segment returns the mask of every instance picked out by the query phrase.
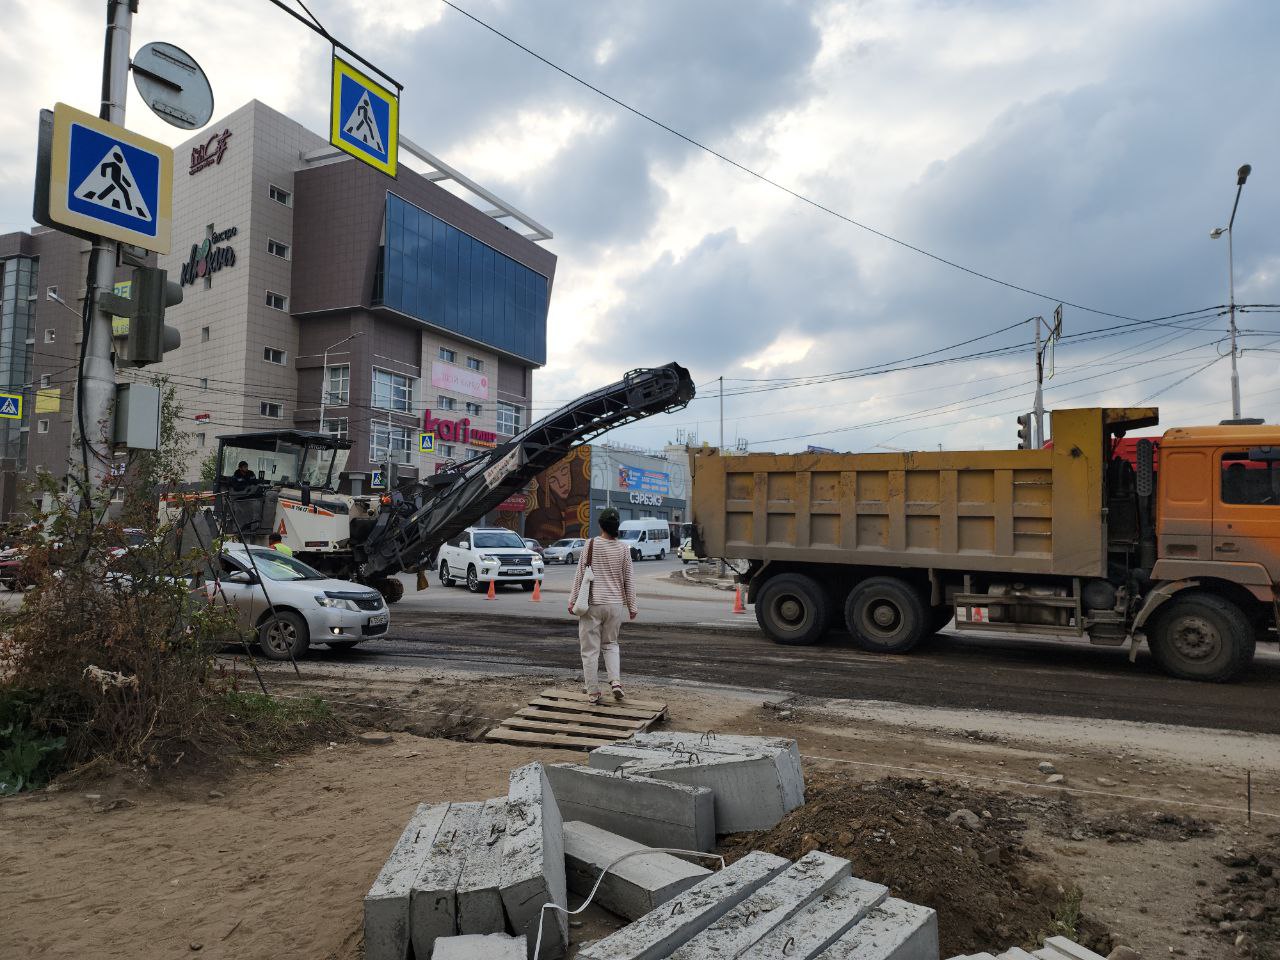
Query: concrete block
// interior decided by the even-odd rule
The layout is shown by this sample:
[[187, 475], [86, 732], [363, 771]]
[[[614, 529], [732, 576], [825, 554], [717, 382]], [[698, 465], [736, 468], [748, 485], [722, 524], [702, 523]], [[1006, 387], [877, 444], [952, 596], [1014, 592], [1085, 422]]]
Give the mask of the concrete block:
[[850, 862], [814, 850], [800, 859], [671, 954], [671, 960], [708, 960], [712, 958], [735, 958], [814, 900], [851, 875]]
[[760, 754], [770, 757], [778, 770], [784, 793], [784, 801], [788, 812], [802, 805], [804, 801], [804, 782], [801, 758], [797, 741], [793, 739], [715, 734], [700, 735], [670, 731], [652, 731], [634, 734], [624, 745], [642, 748], [671, 749], [682, 748], [693, 751], [700, 756], [710, 754]]
[[457, 931], [462, 934], [491, 934], [506, 931], [506, 922], [500, 889], [504, 878], [503, 849], [506, 832], [506, 798], [499, 798], [484, 802], [474, 830], [474, 838], [470, 846], [457, 889]]
[[[643, 853], [649, 847], [583, 822], [567, 822], [564, 826], [566, 872], [569, 890], [585, 898], [599, 880], [601, 884], [593, 902], [631, 921], [643, 916], [711, 874], [709, 869], [668, 854], [656, 852]], [[603, 871], [625, 854], [636, 854], [618, 864], [600, 879]]]
[[713, 792], [716, 831], [721, 834], [769, 829], [775, 826], [787, 812], [786, 795], [774, 760], [760, 754], [709, 754], [693, 757], [638, 763], [627, 767], [627, 775], [644, 777], [706, 788]]
[[664, 905], [609, 936], [584, 947], [578, 953], [577, 960], [661, 960], [750, 897], [758, 890], [790, 866], [786, 860], [774, 855], [756, 851], [713, 874], [677, 897], [675, 901]]
[[566, 819], [584, 822], [648, 846], [710, 851], [715, 845], [714, 797], [709, 789], [615, 773], [571, 764], [558, 764], [545, 768], [561, 812]]
[[1013, 947], [998, 956], [997, 960], [1036, 960], [1034, 955], [1017, 947]]
[[512, 937], [504, 933], [495, 933], [486, 935], [471, 934], [440, 938], [436, 941], [431, 960], [525, 960], [529, 949], [524, 936]]
[[538, 938], [539, 920], [542, 916], [542, 943], [540, 960], [561, 956], [568, 944], [567, 916], [559, 910], [547, 910], [544, 917], [541, 907], [548, 902], [567, 908], [567, 896], [561, 814], [542, 764], [532, 763], [511, 771], [507, 804], [507, 826], [503, 849], [504, 879], [500, 892], [510, 928], [518, 935], [526, 934], [531, 954]]
[[939, 960], [939, 949], [936, 912], [931, 909], [889, 897], [819, 956], [825, 960], [933, 960]]
[[429, 957], [436, 938], [454, 935], [457, 931], [457, 889], [470, 848], [475, 839], [474, 831], [483, 803], [451, 803], [426, 858], [412, 884], [410, 908], [411, 940], [416, 957]]
[[1046, 939], [1041, 950], [1035, 951], [1034, 956], [1043, 960], [1105, 960], [1100, 955], [1062, 936], [1054, 936]]
[[423, 804], [418, 806], [364, 900], [365, 957], [369, 960], [405, 960], [410, 942], [410, 895], [412, 884], [434, 841], [440, 825], [448, 809], [448, 804], [431, 805]]
[[806, 960], [817, 956], [887, 898], [888, 887], [854, 877], [850, 877], [839, 882], [739, 955], [740, 960], [773, 960], [783, 956], [796, 960]]

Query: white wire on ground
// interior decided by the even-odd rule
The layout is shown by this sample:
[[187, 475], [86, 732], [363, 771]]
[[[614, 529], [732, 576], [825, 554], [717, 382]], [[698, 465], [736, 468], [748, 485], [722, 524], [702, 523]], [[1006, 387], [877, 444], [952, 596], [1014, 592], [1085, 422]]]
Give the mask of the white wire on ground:
[[539, 960], [545, 914], [548, 909], [557, 910], [571, 916], [581, 913], [590, 905], [606, 875], [621, 862], [632, 857], [656, 854], [676, 854], [719, 861], [719, 869], [723, 870], [725, 866], [724, 857], [718, 854], [674, 848], [648, 848], [623, 854], [607, 865], [600, 874], [584, 902], [576, 909], [570, 910], [551, 902], [543, 904], [538, 915], [538, 932], [531, 960]]

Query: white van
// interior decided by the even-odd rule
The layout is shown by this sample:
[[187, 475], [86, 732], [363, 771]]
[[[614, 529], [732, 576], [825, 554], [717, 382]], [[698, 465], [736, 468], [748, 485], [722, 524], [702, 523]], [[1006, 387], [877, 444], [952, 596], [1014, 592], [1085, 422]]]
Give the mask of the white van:
[[665, 520], [650, 518], [620, 522], [619, 538], [628, 544], [633, 561], [649, 558], [665, 559], [670, 549], [670, 528]]

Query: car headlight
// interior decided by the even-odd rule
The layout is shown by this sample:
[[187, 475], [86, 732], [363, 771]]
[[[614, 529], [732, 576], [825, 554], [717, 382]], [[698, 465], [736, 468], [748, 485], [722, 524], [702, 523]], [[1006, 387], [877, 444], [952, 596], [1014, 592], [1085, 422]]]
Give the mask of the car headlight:
[[349, 599], [332, 597], [324, 595], [315, 595], [315, 599], [318, 604], [323, 607], [350, 610], [354, 611], [358, 609], [355, 603]]
[[497, 562], [496, 557], [489, 555], [480, 555], [479, 560], [483, 563], [493, 563]]
[[536, 565], [540, 565], [544, 562], [542, 558], [535, 555], [532, 558], [532, 564], [536, 566]]

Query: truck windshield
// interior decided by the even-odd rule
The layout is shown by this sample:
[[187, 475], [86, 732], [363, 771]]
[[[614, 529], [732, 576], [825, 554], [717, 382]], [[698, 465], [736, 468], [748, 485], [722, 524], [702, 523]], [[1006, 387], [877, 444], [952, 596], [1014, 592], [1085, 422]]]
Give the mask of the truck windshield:
[[524, 540], [513, 532], [475, 532], [474, 537], [474, 547], [479, 548], [498, 548], [502, 547], [525, 548]]
[[344, 469], [350, 451], [308, 446], [298, 475], [300, 480], [312, 486], [329, 488]]

